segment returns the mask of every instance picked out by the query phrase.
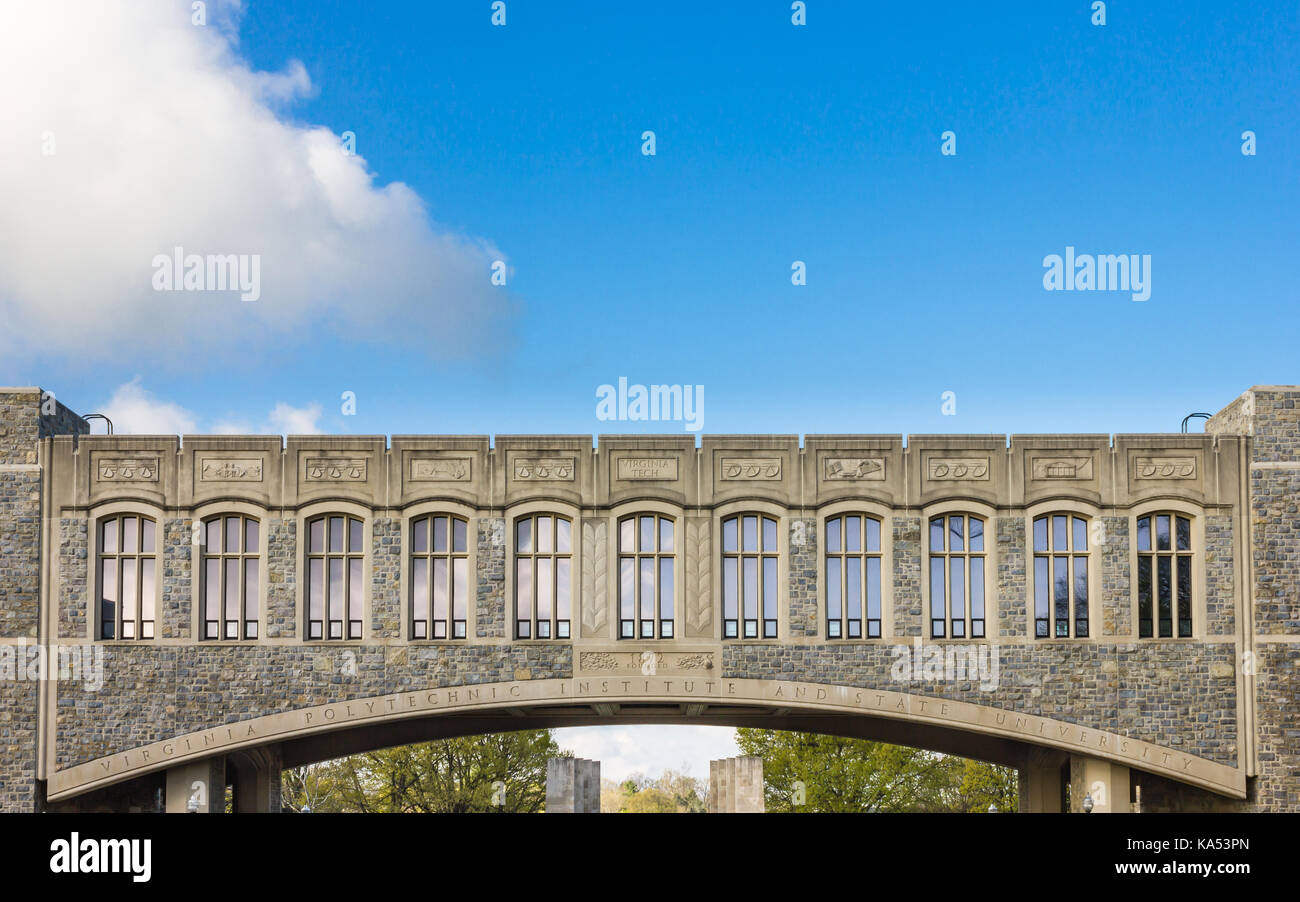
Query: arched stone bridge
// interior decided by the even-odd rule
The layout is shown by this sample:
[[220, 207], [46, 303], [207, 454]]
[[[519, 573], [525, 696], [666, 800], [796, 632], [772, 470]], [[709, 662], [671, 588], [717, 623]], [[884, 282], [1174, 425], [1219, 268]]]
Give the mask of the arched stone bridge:
[[[36, 389], [0, 389], [4, 568], [0, 568], [0, 647], [4, 722], [0, 801], [8, 810], [185, 807], [193, 780], [234, 788], [240, 810], [277, 808], [279, 768], [372, 748], [443, 736], [535, 727], [630, 722], [754, 725], [879, 738], [1019, 767], [1024, 810], [1054, 810], [1092, 790], [1105, 810], [1296, 809], [1300, 784], [1296, 720], [1300, 530], [1294, 509], [1300, 482], [1300, 388], [1255, 387], [1214, 418], [1206, 435], [910, 436], [712, 436], [607, 436], [447, 437], [88, 437], [84, 421]], [[41, 650], [69, 665], [60, 679], [29, 679]]]

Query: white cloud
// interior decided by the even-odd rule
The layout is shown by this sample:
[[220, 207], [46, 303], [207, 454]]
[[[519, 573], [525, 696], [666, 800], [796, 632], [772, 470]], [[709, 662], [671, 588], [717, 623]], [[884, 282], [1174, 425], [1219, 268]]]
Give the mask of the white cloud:
[[636, 773], [655, 778], [669, 768], [708, 781], [710, 760], [739, 755], [735, 740], [735, 729], [728, 727], [680, 725], [643, 725], [621, 726], [605, 726], [556, 729], [556, 740], [560, 747], [574, 752], [576, 756], [601, 761], [601, 778], [621, 781]]
[[[472, 353], [497, 338], [510, 312], [507, 290], [490, 285], [490, 263], [505, 256], [489, 242], [434, 226], [422, 199], [403, 182], [377, 185], [363, 157], [342, 153], [339, 136], [329, 128], [293, 122], [281, 109], [313, 91], [310, 75], [296, 59], [279, 72], [254, 72], [237, 52], [238, 2], [209, 0], [209, 25], [193, 26], [188, 0], [89, 0], [0, 4], [0, 83], [9, 86], [0, 102], [5, 126], [0, 141], [0, 316], [9, 326], [0, 333], [0, 353], [15, 355], [39, 349], [92, 358], [185, 356], [201, 350], [303, 342], [322, 329], [353, 338], [403, 342], [442, 354]], [[260, 254], [261, 299], [242, 303], [237, 292], [153, 291], [153, 258], [181, 246], [187, 254]], [[42, 153], [52, 139], [54, 155]]]
[[178, 435], [203, 433], [221, 435], [290, 435], [320, 434], [322, 430], [318, 422], [322, 412], [322, 406], [315, 401], [303, 407], [295, 407], [283, 401], [276, 403], [259, 427], [243, 419], [224, 419], [200, 429], [200, 419], [195, 413], [175, 403], [161, 401], [141, 385], [141, 377], [137, 377], [118, 387], [103, 409], [113, 423], [115, 434], [147, 434]]
[[115, 434], [146, 434], [179, 435], [195, 432], [197, 419], [191, 412], [177, 404], [161, 401], [140, 386], [140, 376], [120, 386], [107, 403], [105, 413], [113, 423]]

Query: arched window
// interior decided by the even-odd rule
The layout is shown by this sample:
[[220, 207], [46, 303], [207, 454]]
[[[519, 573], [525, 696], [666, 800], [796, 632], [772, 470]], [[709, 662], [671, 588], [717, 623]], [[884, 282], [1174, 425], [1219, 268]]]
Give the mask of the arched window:
[[776, 638], [778, 633], [778, 536], [776, 519], [756, 514], [743, 514], [724, 519], [722, 525], [723, 638], [760, 638], [766, 638]]
[[1192, 637], [1192, 549], [1191, 522], [1188, 517], [1168, 512], [1161, 512], [1137, 518], [1139, 638]]
[[1088, 521], [1081, 516], [1059, 513], [1036, 518], [1033, 523], [1034, 563], [1035, 637], [1040, 638], [1088, 638]]
[[98, 524], [99, 634], [100, 639], [153, 639], [155, 635], [156, 525], [154, 520], [133, 514], [120, 514], [101, 519]]
[[428, 639], [465, 638], [467, 634], [468, 576], [467, 522], [463, 519], [441, 515], [430, 515], [411, 520], [411, 545], [412, 639]]
[[516, 521], [515, 540], [516, 639], [570, 639], [571, 577], [571, 524], [568, 519], [553, 515], [539, 514], [522, 517]]
[[308, 640], [362, 638], [364, 537], [363, 522], [358, 518], [337, 513], [314, 518], [307, 523], [307, 582]]
[[203, 616], [203, 639], [258, 639], [258, 605], [260, 532], [258, 519], [239, 515], [222, 515], [204, 521], [200, 591]]
[[985, 638], [985, 522], [980, 517], [960, 514], [931, 517], [929, 530], [931, 634], [932, 638]]
[[675, 564], [674, 519], [656, 514], [625, 517], [620, 523], [619, 536], [620, 584], [620, 638], [674, 638], [674, 570]]
[[879, 520], [869, 516], [851, 514], [828, 518], [825, 523], [826, 609], [827, 639], [862, 638], [864, 618], [867, 638], [878, 638], [881, 634], [881, 525]]

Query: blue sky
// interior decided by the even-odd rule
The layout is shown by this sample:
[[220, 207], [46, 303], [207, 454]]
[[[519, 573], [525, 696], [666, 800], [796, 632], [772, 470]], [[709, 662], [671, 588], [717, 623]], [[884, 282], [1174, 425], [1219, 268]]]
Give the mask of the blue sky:
[[[128, 430], [310, 430], [367, 434], [677, 431], [677, 424], [597, 421], [596, 387], [618, 380], [705, 386], [705, 432], [1173, 432], [1186, 412], [1218, 409], [1252, 384], [1296, 383], [1300, 185], [1300, 8], [1294, 3], [1110, 2], [1104, 27], [1092, 26], [1089, 2], [870, 4], [808, 0], [807, 26], [792, 26], [789, 2], [614, 3], [507, 1], [507, 26], [492, 27], [488, 1], [362, 4], [326, 0], [214, 1], [204, 29], [187, 22], [189, 2], [97, 3], [76, 22], [51, 11], [7, 11], [11, 62], [80, 72], [77, 83], [31, 77], [5, 101], [18, 125], [0, 153], [0, 316], [0, 384], [41, 384], [77, 410], [115, 412]], [[149, 255], [177, 244], [206, 252], [263, 254], [263, 297], [248, 305], [231, 293], [149, 293]], [[1042, 259], [1069, 246], [1080, 252], [1151, 255], [1151, 299], [1137, 304], [1125, 292], [1045, 292]], [[350, 130], [358, 153], [340, 175], [303, 150], [313, 133], [327, 145]], [[508, 285], [489, 287], [488, 261], [508, 262]], [[58, 135], [58, 155], [33, 151], [47, 131]], [[793, 260], [807, 263], [807, 285], [790, 284]], [[956, 132], [956, 156], [939, 153], [945, 130]], [[1256, 132], [1257, 155], [1242, 155], [1243, 130]], [[640, 153], [645, 129], [656, 131], [656, 155]], [[356, 415], [341, 415], [340, 395], [355, 392]], [[956, 416], [940, 414], [945, 391], [956, 393]]]

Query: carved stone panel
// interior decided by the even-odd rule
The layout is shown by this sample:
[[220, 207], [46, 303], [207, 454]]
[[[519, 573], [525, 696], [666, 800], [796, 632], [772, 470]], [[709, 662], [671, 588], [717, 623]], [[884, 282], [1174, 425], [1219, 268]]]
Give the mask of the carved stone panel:
[[160, 461], [158, 456], [139, 455], [130, 457], [102, 457], [97, 459], [95, 469], [97, 482], [158, 482]]
[[933, 457], [928, 460], [927, 475], [930, 481], [987, 481], [990, 477], [990, 462], [988, 457], [942, 457]]
[[686, 522], [686, 624], [688, 636], [704, 636], [711, 634], [712, 618], [711, 587], [711, 573], [710, 520], [693, 517]]
[[203, 457], [197, 462], [198, 478], [200, 482], [263, 482], [263, 462], [260, 458]]
[[571, 457], [523, 457], [515, 459], [512, 469], [512, 477], [518, 481], [573, 481], [575, 477], [575, 459]]
[[468, 457], [437, 457], [435, 458], [412, 458], [410, 462], [410, 482], [467, 482], [471, 480], [472, 459]]
[[304, 461], [304, 482], [364, 482], [367, 477], [367, 458], [306, 457]]
[[1034, 480], [1091, 480], [1094, 475], [1094, 462], [1092, 457], [1062, 456], [1036, 456], [1031, 459], [1031, 475]]
[[623, 457], [617, 460], [617, 478], [621, 480], [643, 480], [676, 481], [678, 477], [678, 459], [674, 457], [663, 458]]
[[829, 457], [823, 460], [823, 479], [830, 481], [883, 481], [885, 477], [885, 462], [883, 458]]
[[576, 671], [580, 674], [596, 676], [665, 676], [716, 676], [716, 653], [711, 650], [662, 651], [655, 649], [624, 646], [617, 649], [583, 651], [578, 654]]
[[781, 479], [781, 458], [765, 458], [737, 457], [735, 458], [722, 458], [721, 463], [721, 480], [741, 480], [772, 481]]
[[1139, 456], [1134, 459], [1134, 478], [1139, 479], [1196, 479], [1196, 458], [1188, 456]]
[[603, 519], [595, 522], [589, 520], [582, 523], [582, 580], [581, 595], [583, 635], [589, 637], [602, 635], [605, 630], [608, 614], [608, 557], [607, 553], [608, 525]]

